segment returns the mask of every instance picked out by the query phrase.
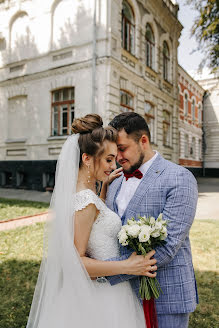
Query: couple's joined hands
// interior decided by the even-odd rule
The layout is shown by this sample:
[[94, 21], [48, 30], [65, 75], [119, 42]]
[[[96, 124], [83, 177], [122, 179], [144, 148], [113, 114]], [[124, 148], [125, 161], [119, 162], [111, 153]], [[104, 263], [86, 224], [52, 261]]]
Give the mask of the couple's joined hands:
[[136, 275], [141, 275], [151, 277], [156, 277], [156, 272], [152, 272], [157, 270], [157, 266], [155, 265], [157, 261], [153, 258], [152, 257], [155, 253], [154, 249], [145, 256], [141, 255], [137, 255], [136, 252], [132, 253], [130, 257], [126, 260], [124, 261], [125, 267], [125, 274]]

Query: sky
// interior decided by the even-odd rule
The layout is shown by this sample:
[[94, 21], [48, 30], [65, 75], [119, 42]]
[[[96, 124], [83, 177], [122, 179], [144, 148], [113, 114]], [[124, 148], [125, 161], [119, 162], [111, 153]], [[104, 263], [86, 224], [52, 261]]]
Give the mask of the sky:
[[199, 64], [204, 56], [200, 51], [194, 51], [198, 45], [194, 36], [191, 37], [191, 28], [195, 19], [198, 15], [198, 12], [194, 10], [190, 6], [186, 4], [186, 0], [178, 0], [177, 2], [179, 5], [178, 19], [184, 27], [181, 33], [181, 36], [179, 40], [180, 44], [178, 50], [178, 62], [187, 72], [193, 76], [197, 74], [194, 73], [197, 72]]

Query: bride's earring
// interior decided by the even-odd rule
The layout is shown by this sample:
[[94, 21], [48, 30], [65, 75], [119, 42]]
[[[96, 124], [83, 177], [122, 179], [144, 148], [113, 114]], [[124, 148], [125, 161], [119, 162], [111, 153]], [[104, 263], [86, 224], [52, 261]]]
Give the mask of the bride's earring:
[[90, 173], [90, 164], [88, 164], [88, 171], [87, 182], [90, 183], [91, 182], [90, 179], [91, 178]]

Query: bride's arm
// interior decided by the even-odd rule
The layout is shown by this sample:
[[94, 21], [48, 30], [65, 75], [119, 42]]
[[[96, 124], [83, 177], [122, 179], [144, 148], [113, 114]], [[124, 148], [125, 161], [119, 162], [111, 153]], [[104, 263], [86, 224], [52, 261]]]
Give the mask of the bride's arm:
[[123, 168], [121, 167], [117, 169], [112, 172], [109, 176], [108, 180], [104, 182], [101, 189], [100, 198], [104, 200], [106, 199], [106, 196], [109, 184], [114, 180], [120, 176], [121, 176], [121, 175]]
[[155, 277], [157, 273], [152, 273], [149, 271], [154, 271], [158, 268], [155, 266], [156, 260], [150, 258], [154, 255], [155, 251], [148, 253], [146, 257], [140, 256], [133, 253], [129, 258], [122, 261], [101, 261], [86, 257], [86, 251], [89, 238], [93, 224], [97, 215], [97, 210], [94, 204], [89, 204], [85, 209], [75, 212], [75, 231], [74, 242], [77, 249], [81, 258], [90, 277], [108, 276], [112, 276], [120, 274], [145, 275], [151, 277]]

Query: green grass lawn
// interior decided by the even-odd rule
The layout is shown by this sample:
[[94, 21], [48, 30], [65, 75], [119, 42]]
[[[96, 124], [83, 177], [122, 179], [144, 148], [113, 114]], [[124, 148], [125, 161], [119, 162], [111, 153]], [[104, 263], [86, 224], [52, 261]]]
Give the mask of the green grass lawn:
[[[0, 328], [25, 328], [29, 312], [42, 254], [43, 234], [43, 223], [38, 223], [31, 226], [23, 227], [3, 232], [0, 232], [0, 323]], [[219, 294], [218, 288], [218, 284], [216, 283], [217, 273], [216, 267], [218, 250], [216, 249], [217, 235], [218, 237], [219, 222], [213, 221], [199, 221], [197, 220], [192, 227], [191, 236], [194, 263], [199, 292], [200, 302], [195, 312], [191, 315], [189, 328], [214, 328], [219, 327], [219, 321], [218, 317], [219, 309], [217, 298]]]
[[0, 198], [0, 221], [4, 221], [4, 220], [16, 218], [21, 216], [25, 216], [32, 215], [44, 212], [48, 210], [49, 204], [47, 203], [31, 201], [26, 201], [11, 199]]

